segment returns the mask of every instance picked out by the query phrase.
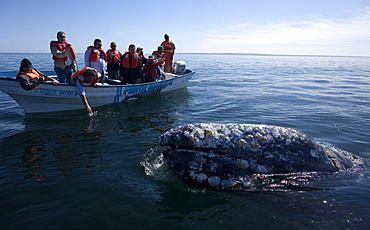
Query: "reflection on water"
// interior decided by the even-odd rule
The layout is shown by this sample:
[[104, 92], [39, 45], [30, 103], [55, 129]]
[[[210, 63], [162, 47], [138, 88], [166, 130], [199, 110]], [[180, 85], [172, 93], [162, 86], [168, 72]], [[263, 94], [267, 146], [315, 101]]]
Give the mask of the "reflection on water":
[[[172, 106], [186, 106], [188, 94], [186, 90], [180, 90], [180, 92], [169, 94], [164, 97], [160, 95], [155, 95], [150, 98], [140, 99], [118, 104], [114, 104], [97, 108], [94, 116], [89, 117], [84, 110], [51, 113], [27, 114], [24, 120], [24, 131], [6, 138], [1, 145], [2, 152], [6, 162], [11, 159], [16, 162], [12, 165], [20, 168], [24, 178], [36, 181], [45, 181], [62, 176], [67, 177], [82, 173], [100, 173], [110, 165], [109, 155], [113, 152], [129, 152], [144, 148], [144, 150], [157, 144], [157, 139], [161, 132], [168, 130], [176, 120], [172, 114], [175, 113]], [[15, 160], [19, 157], [21, 161]]]
[[[315, 187], [327, 189], [291, 190], [246, 191], [242, 190], [213, 190], [190, 188], [178, 182], [159, 181], [161, 195], [158, 211], [163, 215], [163, 219], [176, 220], [188, 228], [193, 222], [199, 228], [206, 228], [211, 224], [213, 229], [280, 229], [300, 229], [303, 225], [309, 229], [364, 229], [363, 225], [367, 223], [369, 204], [355, 204], [358, 196], [364, 198], [365, 188], [354, 192], [352, 189], [358, 178], [369, 180], [370, 171], [366, 170], [364, 174], [345, 177], [338, 177], [322, 178], [315, 182]], [[347, 208], [354, 206], [362, 208]], [[273, 227], [271, 223], [278, 225]]]
[[[158, 211], [162, 214], [164, 219], [172, 219], [181, 222], [187, 219], [206, 221], [213, 218], [217, 212], [226, 212], [227, 210], [221, 206], [227, 206], [229, 203], [228, 199], [213, 191], [208, 189], [196, 188], [191, 188], [180, 182], [176, 176], [166, 163], [161, 152], [161, 148], [157, 146], [152, 148], [151, 148], [144, 154], [140, 163], [145, 168], [145, 174], [152, 180], [161, 185], [158, 191], [160, 194], [160, 199], [156, 202], [159, 206]], [[218, 205], [218, 209], [216, 212], [208, 210], [213, 210]]]
[[[22, 169], [22, 173], [26, 176], [23, 178], [38, 181], [46, 180], [58, 176], [68, 176], [77, 170], [82, 167], [92, 167], [99, 168], [100, 166], [96, 164], [91, 164], [95, 158], [101, 158], [102, 152], [93, 147], [97, 145], [103, 140], [104, 133], [92, 129], [94, 121], [87, 118], [83, 115], [79, 117], [84, 119], [79, 120], [78, 116], [73, 116], [77, 122], [65, 123], [69, 125], [63, 125], [64, 119], [56, 119], [31, 115], [27, 115], [24, 121], [25, 127], [25, 131], [7, 138], [3, 141], [2, 146], [5, 155], [15, 159], [18, 155], [22, 162], [15, 164]], [[17, 143], [16, 147], [13, 143]]]
[[[161, 192], [161, 199], [157, 202], [160, 206], [158, 209], [159, 212], [164, 214], [164, 219], [173, 219], [179, 221], [183, 221], [187, 219], [195, 220], [200, 221], [205, 221], [210, 219], [214, 217], [218, 213], [226, 212], [228, 210], [223, 206], [227, 206], [229, 203], [228, 199], [216, 192], [209, 191], [197, 189], [187, 189], [182, 185], [178, 184], [177, 186], [175, 185], [167, 186], [165, 190]], [[218, 207], [217, 211], [214, 207]]]

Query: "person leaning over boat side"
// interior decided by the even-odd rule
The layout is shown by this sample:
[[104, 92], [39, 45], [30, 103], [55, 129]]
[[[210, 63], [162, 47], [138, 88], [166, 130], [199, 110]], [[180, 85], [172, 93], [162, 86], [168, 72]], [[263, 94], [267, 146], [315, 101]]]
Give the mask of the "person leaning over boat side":
[[161, 45], [164, 49], [165, 56], [165, 71], [166, 73], [170, 73], [172, 68], [172, 63], [175, 51], [176, 48], [174, 43], [168, 39], [171, 37], [167, 34], [164, 35], [165, 41], [162, 42]]
[[77, 71], [76, 62], [76, 56], [73, 48], [71, 44], [66, 41], [66, 36], [65, 32], [61, 31], [60, 30], [57, 34], [57, 41], [51, 41], [50, 44], [50, 49], [53, 56], [52, 57], [54, 61], [54, 70], [57, 75], [60, 82], [65, 83], [71, 83], [72, 81], [71, 82], [72, 73]]
[[120, 50], [116, 50], [117, 46], [115, 42], [111, 42], [110, 46], [111, 48], [106, 52], [108, 57], [107, 69], [108, 73], [108, 78], [115, 79], [119, 79], [119, 65], [121, 58], [122, 54], [121, 54]]
[[160, 70], [164, 70], [163, 68], [163, 64], [165, 59], [165, 55], [163, 51], [163, 47], [162, 46], [158, 46], [157, 50], [152, 52], [152, 54], [155, 58], [156, 61], [157, 59], [157, 65], [162, 69]]
[[128, 50], [130, 51], [126, 51], [123, 55], [121, 59], [120, 71], [120, 75], [121, 83], [124, 84], [130, 83], [133, 84], [137, 84], [141, 76], [140, 75], [141, 71], [140, 70], [139, 59], [139, 55], [135, 50], [135, 46], [134, 44], [130, 44]]
[[162, 75], [160, 68], [157, 64], [155, 60], [153, 55], [149, 55], [148, 57], [147, 64], [145, 64], [144, 69], [144, 82], [153, 82], [157, 80], [160, 80]]
[[102, 48], [102, 42], [99, 38], [94, 40], [94, 45], [92, 46], [88, 46], [86, 51], [85, 52], [85, 65], [86, 67], [90, 67], [96, 69], [101, 75], [100, 82], [104, 83], [105, 79], [105, 73], [104, 75], [105, 64], [108, 60], [107, 54], [105, 52]]
[[83, 87], [92, 87], [90, 86], [98, 87], [99, 78], [99, 74], [97, 70], [93, 68], [89, 67], [85, 67], [81, 70], [80, 70], [73, 74], [73, 79], [76, 85], [79, 94], [83, 103], [86, 107], [87, 112], [90, 114], [92, 113], [92, 110], [87, 100], [86, 94]]
[[20, 82], [20, 86], [25, 90], [31, 90], [38, 86], [41, 83], [47, 81], [52, 81], [53, 85], [57, 85], [60, 83], [57, 80], [44, 74], [37, 70], [32, 67], [32, 63], [27, 59], [25, 58], [21, 61], [20, 65], [20, 69], [17, 74], [16, 79]]

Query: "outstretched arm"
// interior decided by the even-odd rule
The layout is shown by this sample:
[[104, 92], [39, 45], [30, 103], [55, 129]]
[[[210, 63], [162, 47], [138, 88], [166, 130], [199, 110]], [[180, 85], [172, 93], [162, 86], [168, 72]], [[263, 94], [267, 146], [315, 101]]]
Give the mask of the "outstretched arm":
[[83, 95], [80, 95], [82, 101], [85, 106], [88, 113], [91, 114], [93, 112], [88, 102], [85, 94], [81, 94]]
[[58, 82], [57, 80], [53, 78], [48, 76], [34, 68], [33, 68], [41, 77], [42, 75], [43, 81], [52, 81], [54, 85], [58, 85], [59, 84], [59, 80]]
[[157, 81], [161, 80], [162, 76], [162, 72], [159, 66], [158, 65], [156, 66], [158, 75], [156, 79]]
[[76, 84], [76, 88], [77, 88], [81, 99], [83, 104], [84, 104], [88, 113], [91, 114], [92, 112], [92, 110], [87, 100], [87, 98], [84, 90], [83, 87], [79, 81], [77, 79]]

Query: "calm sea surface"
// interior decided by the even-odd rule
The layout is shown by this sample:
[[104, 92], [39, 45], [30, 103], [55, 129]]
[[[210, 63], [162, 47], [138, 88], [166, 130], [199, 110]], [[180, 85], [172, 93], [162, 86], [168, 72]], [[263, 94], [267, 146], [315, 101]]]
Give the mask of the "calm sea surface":
[[[319, 141], [328, 143], [358, 155], [370, 163], [370, 57], [255, 56], [251, 55], [201, 55], [177, 54], [174, 59], [186, 61], [188, 68], [197, 71], [187, 89], [118, 104], [95, 108], [98, 114], [90, 119], [84, 110], [66, 112], [35, 114], [27, 114], [6, 94], [0, 92], [0, 229], [192, 229], [370, 229], [370, 170], [366, 169], [354, 175], [331, 176], [312, 180], [309, 185], [315, 188], [311, 190], [298, 189], [283, 191], [211, 190], [192, 188], [180, 182], [163, 162], [158, 145], [158, 137], [168, 129], [181, 125], [198, 122], [267, 124], [294, 128], [307, 133]], [[22, 58], [27, 57], [32, 61], [34, 67], [48, 74], [54, 75], [50, 54], [0, 54], [0, 76], [15, 76]], [[82, 54], [78, 54], [79, 68], [83, 67]]]

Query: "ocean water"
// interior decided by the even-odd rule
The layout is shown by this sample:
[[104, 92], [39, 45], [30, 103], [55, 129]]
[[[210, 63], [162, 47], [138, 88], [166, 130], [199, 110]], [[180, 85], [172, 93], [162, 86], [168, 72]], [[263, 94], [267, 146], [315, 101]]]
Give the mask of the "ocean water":
[[[197, 71], [188, 88], [146, 98], [95, 108], [96, 115], [90, 118], [84, 110], [53, 113], [27, 114], [5, 93], [0, 94], [0, 229], [192, 229], [370, 229], [370, 169], [365, 169], [357, 173], [314, 178], [305, 185], [313, 189], [296, 188], [279, 190], [203, 189], [187, 186], [178, 180], [163, 161], [158, 143], [159, 136], [168, 129], [181, 125], [200, 122], [266, 124], [294, 128], [307, 133], [317, 140], [328, 143], [362, 157], [366, 162], [370, 162], [370, 57], [345, 57], [226, 55], [175, 54], [175, 59], [185, 61], [188, 68]], [[0, 54], [0, 76], [15, 76], [22, 58], [27, 57], [32, 61], [34, 67], [48, 74], [54, 74], [50, 54]], [[79, 68], [83, 67], [82, 54], [78, 54]]]

